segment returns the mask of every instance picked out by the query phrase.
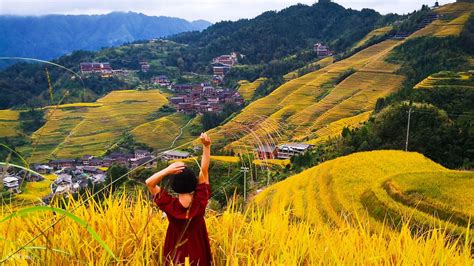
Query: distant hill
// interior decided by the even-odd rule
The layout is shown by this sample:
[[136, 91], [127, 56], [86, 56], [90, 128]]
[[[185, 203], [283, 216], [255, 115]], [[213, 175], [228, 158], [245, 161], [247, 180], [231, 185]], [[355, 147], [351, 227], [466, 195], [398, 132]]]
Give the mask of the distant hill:
[[[139, 13], [130, 12], [126, 13], [120, 12], [115, 12], [105, 15], [51, 15], [35, 17], [29, 16], [0, 16], [0, 56], [8, 56], [31, 57], [41, 59], [52, 59], [76, 50], [97, 50], [103, 47], [109, 47], [139, 40], [163, 37], [189, 31], [200, 31], [208, 27], [212, 23], [202, 20], [191, 22], [178, 18], [149, 16]], [[5, 62], [0, 62], [0, 67], [5, 66]]]

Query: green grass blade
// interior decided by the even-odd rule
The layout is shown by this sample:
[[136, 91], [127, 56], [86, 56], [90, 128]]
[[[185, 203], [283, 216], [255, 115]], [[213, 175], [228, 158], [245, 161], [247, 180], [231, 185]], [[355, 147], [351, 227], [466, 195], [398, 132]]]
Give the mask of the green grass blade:
[[81, 219], [73, 214], [65, 210], [48, 206], [35, 206], [33, 207], [25, 208], [17, 211], [3, 218], [0, 223], [2, 223], [11, 219], [18, 216], [19, 217], [32, 213], [37, 212], [48, 211], [52, 211], [63, 215], [67, 217], [86, 229], [95, 240], [116, 260], [116, 256], [113, 252], [108, 246], [100, 237], [93, 228], [89, 226], [86, 222]]
[[43, 175], [26, 167], [21, 166], [14, 164], [4, 162], [0, 162], [0, 166], [13, 166], [13, 167], [21, 169], [29, 172], [42, 177], [46, 179], [47, 178]]

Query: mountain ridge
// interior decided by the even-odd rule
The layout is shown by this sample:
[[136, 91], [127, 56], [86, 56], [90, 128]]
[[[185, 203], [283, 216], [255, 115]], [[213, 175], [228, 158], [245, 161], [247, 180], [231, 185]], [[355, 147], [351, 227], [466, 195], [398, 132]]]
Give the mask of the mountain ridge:
[[[160, 38], [188, 31], [199, 31], [208, 27], [211, 23], [203, 20], [189, 21], [179, 18], [160, 16], [148, 16], [142, 13], [128, 12], [114, 12], [104, 15], [55, 15], [33, 16], [20, 16], [8, 15], [0, 16], [0, 33], [4, 36], [0, 41], [0, 56], [7, 56], [30, 57], [47, 60], [58, 57], [76, 50], [98, 50], [103, 47], [114, 46], [129, 42], [146, 39]], [[5, 67], [9, 62], [1, 62], [0, 67]]]

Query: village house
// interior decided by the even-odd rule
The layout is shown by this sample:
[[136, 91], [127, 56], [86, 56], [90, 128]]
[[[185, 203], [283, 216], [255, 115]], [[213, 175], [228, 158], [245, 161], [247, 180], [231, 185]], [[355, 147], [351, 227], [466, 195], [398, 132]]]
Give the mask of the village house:
[[214, 75], [212, 80], [212, 84], [215, 86], [219, 86], [223, 81], [223, 80], [222, 76]]
[[34, 168], [36, 172], [38, 172], [40, 174], [50, 174], [53, 170], [53, 168], [47, 165], [36, 165]]
[[170, 150], [165, 152], [161, 155], [161, 159], [166, 161], [171, 160], [181, 159], [185, 159], [190, 157], [190, 153], [185, 151], [174, 150]]
[[257, 154], [257, 155], [260, 160], [273, 159], [277, 158], [278, 153], [278, 149], [276, 146], [270, 145], [265, 145], [267, 144], [259, 146], [256, 150]]
[[19, 188], [19, 182], [21, 178], [16, 176], [6, 176], [5, 178], [4, 176], [3, 183], [4, 187], [6, 187], [9, 191], [19, 193], [18, 186]]
[[189, 102], [182, 102], [177, 105], [177, 110], [178, 112], [189, 113], [193, 112], [193, 104]]
[[90, 161], [95, 157], [91, 155], [84, 155], [81, 159], [82, 164], [85, 165], [89, 165]]
[[278, 154], [277, 158], [280, 159], [289, 159], [294, 156], [301, 155], [302, 155], [308, 151], [312, 146], [312, 145], [301, 143], [285, 143], [287, 144], [283, 144], [278, 147]]
[[227, 65], [217, 64], [213, 66], [213, 75], [223, 77], [230, 71], [231, 67], [232, 66]]
[[324, 57], [332, 55], [331, 50], [330, 52], [329, 47], [324, 45], [320, 43], [316, 43], [315, 45], [314, 43], [314, 50], [316, 53], [318, 57]]
[[219, 64], [224, 65], [231, 66], [231, 67], [238, 63], [239, 54], [235, 52], [233, 52], [229, 55], [222, 55], [215, 58], [214, 58], [212, 63], [215, 64]]
[[145, 73], [149, 71], [150, 70], [150, 66], [148, 62], [143, 60], [139, 62], [140, 68], [141, 71]]
[[176, 97], [172, 97], [170, 100], [171, 103], [175, 105], [177, 105], [181, 103], [185, 103], [186, 102], [186, 98], [182, 96], [178, 96]]
[[188, 84], [174, 84], [171, 86], [171, 90], [176, 93], [179, 94], [184, 94], [188, 93], [192, 90], [193, 86], [194, 85]]
[[115, 163], [124, 166], [128, 168], [130, 166], [129, 161], [130, 163], [130, 159], [134, 158], [134, 155], [129, 154], [117, 153], [112, 153], [108, 156], [112, 159], [113, 163]]
[[78, 169], [82, 169], [83, 173], [90, 174], [95, 174], [102, 173], [104, 172], [96, 167], [92, 166], [83, 166], [81, 167], [77, 167]]
[[91, 178], [91, 179], [94, 184], [98, 183], [102, 183], [105, 182], [106, 176], [105, 174], [94, 174]]
[[139, 158], [135, 158], [131, 160], [131, 168], [135, 168], [140, 166], [142, 167], [149, 168], [156, 167], [156, 158], [150, 155], [147, 155], [149, 156]]
[[101, 74], [102, 77], [109, 77], [113, 75], [113, 70], [110, 64], [111, 63], [105, 62], [101, 63], [93, 62], [83, 62], [85, 63], [80, 63], [80, 67], [82, 75], [83, 74]]
[[170, 86], [172, 84], [168, 77], [164, 75], [160, 75], [160, 76], [151, 78], [151, 82], [152, 84], [166, 87]]
[[134, 151], [134, 154], [136, 159], [140, 159], [150, 156], [151, 154], [150, 152], [145, 150], [138, 149]]
[[205, 84], [202, 89], [202, 96], [205, 97], [215, 97], [216, 95], [216, 89], [208, 84]]
[[70, 167], [74, 167], [76, 164], [76, 160], [74, 159], [59, 159], [55, 160], [50, 160], [49, 162], [49, 166], [54, 168], [55, 169], [66, 168]]

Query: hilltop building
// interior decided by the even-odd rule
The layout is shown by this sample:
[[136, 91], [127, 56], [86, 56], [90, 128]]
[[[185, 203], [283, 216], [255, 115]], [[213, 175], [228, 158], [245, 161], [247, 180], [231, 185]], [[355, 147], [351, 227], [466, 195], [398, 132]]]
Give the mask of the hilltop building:
[[212, 63], [213, 67], [213, 72], [214, 76], [223, 77], [230, 71], [230, 69], [238, 63], [238, 60], [244, 57], [245, 56], [236, 52], [231, 52], [230, 55], [222, 55], [217, 57], [213, 59]]
[[80, 63], [80, 67], [82, 75], [83, 74], [101, 74], [102, 77], [108, 77], [112, 76], [113, 72], [113, 70], [110, 64], [111, 63], [105, 62], [101, 63], [93, 62], [83, 62], [85, 63]]
[[259, 146], [256, 150], [258, 157], [260, 160], [273, 159], [277, 158], [278, 150], [279, 149], [275, 146], [271, 145], [261, 145], [263, 146]]
[[314, 43], [314, 50], [317, 54], [318, 57], [323, 57], [332, 55], [332, 53], [329, 49], [329, 47], [324, 45], [320, 43], [316, 43], [315, 45]]
[[161, 159], [166, 161], [171, 160], [181, 159], [185, 159], [190, 157], [190, 153], [188, 152], [176, 150], [170, 150], [165, 152], [161, 155]]
[[162, 86], [164, 87], [168, 87], [172, 84], [168, 77], [164, 75], [161, 75], [157, 77], [153, 77], [151, 80], [152, 84]]
[[146, 73], [147, 72], [150, 70], [150, 66], [148, 62], [146, 61], [140, 61], [139, 64], [142, 72]]
[[3, 180], [3, 184], [9, 191], [18, 193], [19, 192], [18, 188], [19, 186], [19, 182], [20, 178], [15, 176], [6, 176]]
[[307, 152], [312, 146], [312, 145], [301, 143], [285, 143], [287, 144], [283, 144], [278, 147], [278, 153], [277, 158], [280, 159], [289, 159], [294, 156], [301, 155]]

